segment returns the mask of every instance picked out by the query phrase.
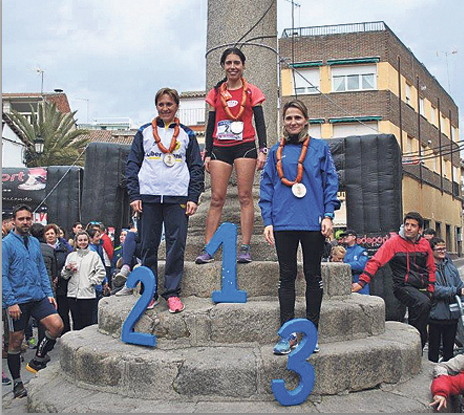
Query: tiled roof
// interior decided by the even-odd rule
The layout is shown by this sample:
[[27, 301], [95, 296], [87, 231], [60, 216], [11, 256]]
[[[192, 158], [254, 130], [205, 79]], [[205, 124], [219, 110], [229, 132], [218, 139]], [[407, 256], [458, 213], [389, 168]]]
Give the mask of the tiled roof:
[[127, 130], [123, 131], [117, 130], [90, 130], [88, 135], [81, 136], [84, 138], [90, 137], [90, 142], [99, 142], [119, 144], [126, 145], [131, 145], [137, 130]]
[[[59, 92], [57, 93], [44, 93], [43, 95], [45, 100], [47, 101], [56, 103], [58, 110], [63, 113], [67, 113], [71, 112], [70, 106], [67, 97], [65, 93]], [[37, 99], [42, 97], [42, 93], [2, 93], [2, 99], [15, 99], [15, 98], [19, 99], [24, 98], [24, 99], [31, 98]]]
[[206, 96], [206, 95], [205, 91], [185, 91], [180, 94], [180, 98], [205, 98]]
[[65, 93], [56, 93], [52, 94], [46, 94], [45, 97], [46, 101], [52, 102], [56, 103], [57, 107], [58, 110], [63, 113], [67, 113], [71, 112], [71, 110], [67, 97]]

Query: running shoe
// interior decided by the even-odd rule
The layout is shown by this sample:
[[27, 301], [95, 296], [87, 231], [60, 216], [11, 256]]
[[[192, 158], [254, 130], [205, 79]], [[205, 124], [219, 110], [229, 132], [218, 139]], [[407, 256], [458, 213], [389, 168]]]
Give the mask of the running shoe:
[[39, 362], [34, 359], [36, 358], [34, 358], [26, 365], [26, 369], [31, 372], [33, 373], [37, 373], [39, 371], [45, 368], [47, 364], [46, 365], [45, 361]]
[[27, 345], [30, 349], [34, 349], [37, 348], [37, 343], [34, 337], [30, 337], [32, 338], [27, 339], [26, 343]]
[[149, 304], [148, 303], [147, 309], [152, 309], [159, 304], [159, 299], [157, 298], [152, 298], [152, 299]]
[[238, 263], [249, 263], [252, 261], [251, 256], [251, 252], [250, 245], [242, 244], [240, 248], [240, 251], [238, 259]]
[[14, 395], [14, 398], [20, 398], [25, 397], [27, 396], [27, 392], [22, 382], [19, 382], [15, 383], [13, 391]]
[[8, 378], [5, 374], [3, 370], [2, 371], [2, 385], [5, 386], [10, 385], [12, 383], [10, 379], [11, 378]]
[[276, 344], [273, 349], [273, 353], [277, 355], [285, 355], [290, 353], [298, 344], [298, 339], [295, 333], [292, 333], [289, 337], [285, 338], [281, 338]]
[[121, 269], [113, 278], [113, 282], [114, 286], [119, 287], [124, 285], [127, 279], [127, 278], [131, 271], [130, 267], [126, 265], [123, 265]]
[[314, 350], [313, 353], [319, 353], [320, 350], [319, 345], [317, 342]]
[[196, 258], [195, 263], [198, 264], [203, 264], [212, 262], [215, 259], [208, 253], [207, 253], [205, 249], [204, 249], [200, 255]]
[[171, 297], [167, 300], [169, 312], [172, 313], [178, 313], [184, 310], [185, 309], [185, 305], [182, 302], [179, 297]]

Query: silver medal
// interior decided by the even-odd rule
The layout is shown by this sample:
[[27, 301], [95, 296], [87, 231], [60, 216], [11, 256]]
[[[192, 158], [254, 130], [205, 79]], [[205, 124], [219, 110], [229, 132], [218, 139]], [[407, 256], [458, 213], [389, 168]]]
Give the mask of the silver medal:
[[303, 198], [305, 195], [307, 190], [306, 189], [305, 185], [301, 183], [295, 183], [292, 187], [292, 193], [298, 198]]
[[166, 166], [169, 167], [173, 167], [175, 163], [176, 160], [173, 154], [169, 153], [168, 153], [164, 155], [164, 159], [163, 160]]
[[231, 132], [235, 134], [240, 134], [243, 132], [244, 126], [243, 122], [241, 121], [233, 121], [230, 126]]

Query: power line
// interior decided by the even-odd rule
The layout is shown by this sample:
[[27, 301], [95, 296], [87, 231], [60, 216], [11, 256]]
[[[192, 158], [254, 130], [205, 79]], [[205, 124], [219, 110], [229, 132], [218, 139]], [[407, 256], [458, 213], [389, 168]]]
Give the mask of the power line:
[[[442, 149], [448, 147], [452, 147], [454, 143], [458, 147], [460, 147], [461, 146], [456, 144], [459, 143], [463, 143], [464, 141], [464, 140], [458, 140], [460, 141], [449, 143], [451, 144], [447, 144], [440, 146], [434, 147], [430, 147], [426, 149], [421, 151], [422, 155], [423, 154], [427, 152], [433, 152], [433, 151], [441, 148]], [[408, 156], [419, 155], [419, 150], [413, 150], [415, 151], [405, 152], [404, 151], [403, 156]], [[454, 149], [454, 151], [457, 151], [457, 149]]]
[[276, 0], [271, 0], [269, 7], [266, 10], [263, 14], [253, 26], [236, 42], [235, 41], [235, 46], [239, 43], [256, 27], [264, 18], [270, 10], [274, 4]]

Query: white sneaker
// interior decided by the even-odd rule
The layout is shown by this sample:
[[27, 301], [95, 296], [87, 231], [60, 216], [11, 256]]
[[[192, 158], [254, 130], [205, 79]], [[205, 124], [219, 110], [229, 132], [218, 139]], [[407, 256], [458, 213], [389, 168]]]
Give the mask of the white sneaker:
[[131, 289], [126, 286], [124, 286], [121, 290], [116, 293], [115, 296], [127, 296], [132, 295], [133, 291], [132, 289]]
[[19, 191], [20, 190], [33, 191], [41, 190], [45, 189], [46, 185], [46, 178], [42, 176], [29, 175], [28, 179], [22, 184], [18, 186]]
[[319, 353], [320, 350], [319, 345], [317, 342], [314, 350], [313, 353]]
[[117, 287], [124, 285], [127, 279], [127, 278], [131, 271], [130, 267], [126, 265], [123, 265], [123, 266], [119, 272], [114, 276], [113, 280], [113, 284]]

